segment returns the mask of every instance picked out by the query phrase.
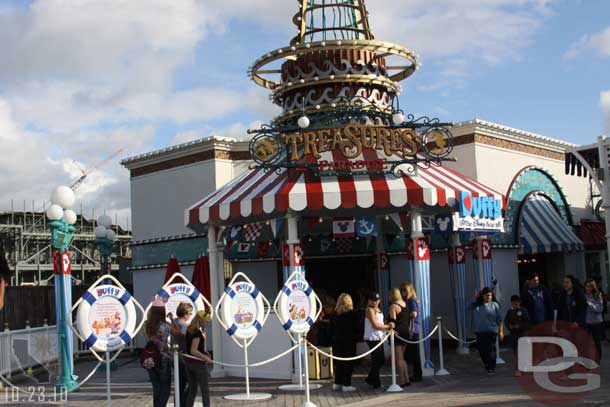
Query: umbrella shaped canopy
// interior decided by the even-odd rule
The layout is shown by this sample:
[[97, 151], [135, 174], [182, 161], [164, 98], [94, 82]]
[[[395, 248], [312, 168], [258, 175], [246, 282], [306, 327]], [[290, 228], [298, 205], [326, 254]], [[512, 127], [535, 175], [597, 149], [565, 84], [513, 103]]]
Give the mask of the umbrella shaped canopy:
[[[175, 273], [180, 273], [180, 267], [178, 263], [178, 261], [175, 257], [171, 257], [168, 261], [164, 280], [164, 284], [168, 282]], [[182, 283], [186, 282], [181, 278], [179, 277], [175, 279], [174, 278], [173, 283]]]
[[200, 256], [196, 262], [191, 281], [193, 285], [197, 288], [208, 301], [210, 301], [211, 293], [210, 282], [210, 275], [209, 258], [206, 256]]

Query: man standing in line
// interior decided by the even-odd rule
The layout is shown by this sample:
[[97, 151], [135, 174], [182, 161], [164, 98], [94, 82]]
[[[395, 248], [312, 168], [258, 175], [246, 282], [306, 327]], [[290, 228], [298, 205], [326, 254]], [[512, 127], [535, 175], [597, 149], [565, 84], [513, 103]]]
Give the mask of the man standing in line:
[[553, 303], [550, 290], [543, 286], [540, 282], [539, 275], [535, 272], [531, 277], [529, 286], [522, 294], [522, 305], [528, 312], [530, 316], [532, 324], [538, 324], [546, 321], [553, 320]]

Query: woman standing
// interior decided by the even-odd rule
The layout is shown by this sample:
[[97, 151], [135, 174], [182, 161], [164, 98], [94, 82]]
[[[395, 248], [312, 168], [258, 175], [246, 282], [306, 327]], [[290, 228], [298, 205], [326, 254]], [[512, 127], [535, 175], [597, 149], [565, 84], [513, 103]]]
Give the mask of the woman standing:
[[[368, 297], [368, 304], [365, 312], [364, 331], [364, 338], [370, 350], [378, 345], [385, 338], [385, 330], [389, 329], [388, 325], [384, 324], [384, 316], [380, 308], [380, 296], [378, 292], [373, 292]], [[365, 382], [374, 388], [378, 388], [381, 386], [380, 377], [380, 370], [384, 363], [385, 359], [383, 346], [379, 346], [371, 355], [372, 362], [370, 370]]]
[[586, 323], [587, 307], [585, 297], [579, 282], [573, 275], [567, 275], [564, 279], [563, 284], [563, 288], [560, 295], [557, 306], [558, 310], [558, 314], [557, 319], [563, 321], [585, 328]]
[[186, 337], [186, 345], [188, 354], [195, 358], [187, 358], [186, 364], [188, 375], [188, 386], [186, 402], [186, 407], [193, 407], [198, 391], [198, 386], [201, 390], [203, 407], [210, 407], [209, 380], [208, 364], [213, 362], [205, 348], [205, 328], [212, 318], [208, 311], [199, 311], [193, 318], [187, 330]]
[[[408, 283], [405, 283], [400, 286], [400, 291], [403, 301], [406, 303], [409, 313], [411, 334], [409, 340], [415, 342], [419, 341], [420, 326], [418, 316], [420, 307], [415, 290], [412, 284]], [[413, 375], [410, 380], [415, 382], [422, 381], [422, 374], [421, 361], [419, 353], [419, 344], [406, 344], [405, 359], [408, 365], [413, 367]]]
[[496, 301], [493, 291], [488, 287], [484, 287], [479, 296], [475, 305], [473, 315], [473, 329], [476, 334], [478, 350], [488, 375], [494, 375], [496, 366], [496, 338], [498, 335], [501, 342], [504, 337], [502, 316], [500, 312], [500, 306]]
[[[393, 328], [397, 335], [407, 340], [411, 333], [409, 327], [410, 322], [409, 313], [405, 301], [403, 300], [399, 289], [393, 288], [390, 295], [389, 320], [393, 327]], [[401, 387], [410, 385], [408, 374], [408, 367], [405, 358], [406, 343], [397, 338], [395, 339], [395, 357], [396, 369], [398, 373], [398, 383]]]
[[604, 330], [603, 319], [603, 302], [601, 294], [598, 289], [596, 282], [592, 279], [588, 279], [585, 283], [585, 297], [587, 306], [586, 313], [586, 326], [587, 330], [594, 340], [597, 352], [598, 361], [601, 361], [601, 342]]
[[170, 334], [170, 326], [166, 321], [165, 304], [159, 297], [152, 302], [152, 305], [148, 312], [145, 327], [145, 333], [149, 341], [153, 342], [161, 355], [161, 360], [159, 366], [148, 370], [150, 380], [153, 387], [153, 407], [165, 407], [169, 398], [171, 390], [171, 358], [168, 353], [168, 341]]
[[[333, 343], [333, 351], [335, 356], [345, 358], [355, 357], [356, 352], [357, 333], [359, 329], [357, 316], [354, 311], [352, 298], [349, 294], [343, 293], [338, 298], [335, 312], [335, 316], [332, 321]], [[352, 392], [356, 390], [351, 384], [353, 368], [353, 361], [337, 361], [335, 363], [335, 377], [333, 386], [333, 390], [340, 390], [344, 392]]]

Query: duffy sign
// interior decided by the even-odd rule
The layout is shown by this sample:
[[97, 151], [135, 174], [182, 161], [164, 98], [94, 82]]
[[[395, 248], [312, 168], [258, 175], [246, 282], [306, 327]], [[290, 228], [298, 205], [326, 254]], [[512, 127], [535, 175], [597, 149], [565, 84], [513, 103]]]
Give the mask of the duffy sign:
[[504, 232], [504, 220], [502, 216], [502, 200], [485, 196], [477, 197], [473, 197], [471, 193], [467, 191], [461, 191], [459, 194], [459, 208], [458, 212], [454, 213], [452, 221], [453, 227], [453, 231], [468, 231], [491, 232]]

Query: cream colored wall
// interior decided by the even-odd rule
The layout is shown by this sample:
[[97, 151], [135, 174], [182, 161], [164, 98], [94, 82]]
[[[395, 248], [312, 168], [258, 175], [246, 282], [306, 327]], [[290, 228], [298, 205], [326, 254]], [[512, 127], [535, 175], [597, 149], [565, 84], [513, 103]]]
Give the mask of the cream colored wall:
[[473, 143], [456, 146], [451, 156], [455, 158], [456, 162], [446, 162], [442, 165], [455, 170], [473, 179], [477, 179], [477, 168], [475, 164], [476, 163], [475, 146]]
[[557, 179], [564, 192], [571, 207], [575, 223], [582, 217], [593, 217], [587, 205], [589, 194], [589, 184], [586, 178], [564, 175], [564, 161], [556, 160], [535, 155], [522, 153], [481, 144], [476, 144], [475, 147], [477, 180], [482, 183], [502, 193], [507, 194], [510, 183], [518, 172], [525, 167], [534, 165], [545, 169]]

